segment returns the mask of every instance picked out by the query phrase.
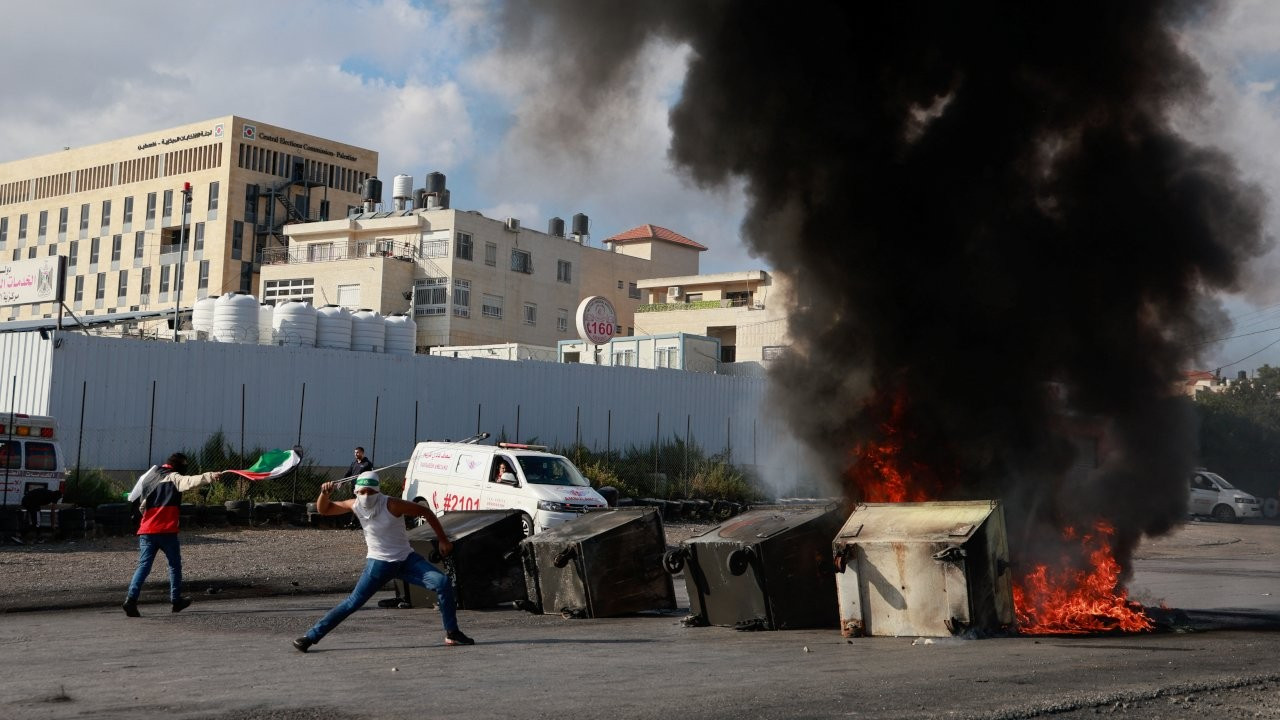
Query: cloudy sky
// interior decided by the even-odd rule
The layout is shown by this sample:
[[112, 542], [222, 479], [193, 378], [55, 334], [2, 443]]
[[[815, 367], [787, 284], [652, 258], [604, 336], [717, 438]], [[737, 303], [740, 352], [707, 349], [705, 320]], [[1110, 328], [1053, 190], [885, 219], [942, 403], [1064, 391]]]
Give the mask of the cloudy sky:
[[[492, 217], [517, 216], [528, 226], [543, 229], [549, 217], [588, 213], [594, 241], [643, 223], [663, 225], [709, 246], [701, 261], [704, 273], [763, 267], [738, 240], [744, 201], [740, 188], [709, 190], [694, 187], [668, 163], [667, 109], [679, 95], [687, 51], [679, 46], [654, 46], [644, 56], [636, 84], [618, 90], [623, 101], [611, 103], [610, 142], [578, 150], [540, 146], [527, 124], [555, 77], [528, 59], [502, 52], [496, 29], [497, 0], [330, 0], [261, 2], [238, 0], [202, 5], [117, 0], [107, 3], [49, 0], [6, 8], [0, 77], [6, 92], [0, 111], [0, 162], [232, 113], [377, 150], [383, 180], [403, 171], [419, 178], [436, 169], [447, 174], [455, 208], [476, 209]], [[1280, 198], [1280, 2], [1271, 0], [1231, 0], [1227, 11], [1186, 30], [1185, 43], [1207, 69], [1214, 101], [1175, 120], [1188, 136], [1231, 152], [1247, 176]], [[1223, 327], [1219, 338], [1253, 333], [1204, 348], [1204, 367], [1247, 371], [1264, 362], [1280, 366], [1280, 258], [1256, 262], [1240, 295], [1223, 299], [1236, 327]], [[1271, 234], [1280, 237], [1280, 209], [1270, 209]]]

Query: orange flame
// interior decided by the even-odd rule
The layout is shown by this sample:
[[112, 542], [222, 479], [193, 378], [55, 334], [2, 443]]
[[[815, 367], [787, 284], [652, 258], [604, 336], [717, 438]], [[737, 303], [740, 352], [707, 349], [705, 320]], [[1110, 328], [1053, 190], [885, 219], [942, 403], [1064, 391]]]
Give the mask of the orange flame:
[[854, 462], [846, 475], [858, 490], [859, 500], [866, 502], [919, 502], [937, 498], [940, 494], [937, 481], [929, 469], [916, 463], [909, 463], [902, 456], [903, 449], [911, 439], [902, 429], [906, 405], [904, 397], [898, 395], [889, 411], [889, 419], [879, 425], [882, 436], [877, 442], [869, 441], [858, 445], [853, 449]]
[[[1121, 569], [1114, 557], [1110, 542], [1115, 528], [1100, 520], [1094, 527], [1094, 532], [1078, 538], [1078, 544], [1089, 558], [1089, 568], [1073, 569], [1069, 558], [1063, 557], [1059, 567], [1053, 568], [1041, 563], [1015, 582], [1013, 589], [1015, 610], [1019, 631], [1024, 634], [1082, 634], [1113, 631], [1138, 632], [1151, 630], [1154, 624], [1140, 604], [1129, 601], [1126, 590], [1117, 584]], [[1063, 541], [1077, 541], [1075, 529], [1067, 527], [1063, 534]]]

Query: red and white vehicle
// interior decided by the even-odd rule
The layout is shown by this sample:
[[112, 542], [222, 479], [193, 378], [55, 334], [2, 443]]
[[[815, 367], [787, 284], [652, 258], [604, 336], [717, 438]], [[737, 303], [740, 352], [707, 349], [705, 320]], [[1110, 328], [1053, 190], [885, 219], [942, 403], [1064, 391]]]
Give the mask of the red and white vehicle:
[[61, 494], [65, 491], [66, 469], [61, 447], [57, 422], [52, 416], [0, 413], [0, 505], [18, 505], [28, 491], [38, 488], [47, 489]]

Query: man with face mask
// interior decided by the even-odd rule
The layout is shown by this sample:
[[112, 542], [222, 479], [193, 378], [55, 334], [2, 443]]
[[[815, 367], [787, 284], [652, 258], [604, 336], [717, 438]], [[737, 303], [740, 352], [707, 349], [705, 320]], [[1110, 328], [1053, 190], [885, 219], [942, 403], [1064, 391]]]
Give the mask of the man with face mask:
[[316, 511], [323, 515], [339, 515], [351, 511], [362, 525], [368, 549], [366, 567], [350, 596], [320, 619], [306, 634], [292, 642], [295, 648], [304, 653], [351, 614], [361, 607], [389, 580], [398, 579], [435, 591], [438, 598], [446, 645], [471, 645], [475, 642], [458, 629], [453, 588], [450, 579], [412, 549], [403, 518], [407, 516], [423, 517], [436, 533], [440, 554], [447, 557], [453, 549], [438, 519], [429, 508], [381, 494], [376, 472], [362, 472], [355, 481], [355, 499], [334, 501], [329, 498], [337, 483], [329, 482], [323, 484], [316, 502]]

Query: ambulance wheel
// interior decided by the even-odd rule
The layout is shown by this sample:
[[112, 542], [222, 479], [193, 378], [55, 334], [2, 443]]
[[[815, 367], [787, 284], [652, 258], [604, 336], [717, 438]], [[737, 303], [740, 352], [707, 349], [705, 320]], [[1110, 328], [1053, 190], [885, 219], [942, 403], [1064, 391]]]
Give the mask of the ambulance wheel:
[[524, 537], [530, 537], [534, 532], [534, 527], [533, 522], [530, 516], [522, 513], [520, 517], [522, 533]]
[[1220, 504], [1213, 509], [1212, 514], [1213, 519], [1222, 522], [1239, 522], [1236, 514], [1232, 508], [1224, 504]]

